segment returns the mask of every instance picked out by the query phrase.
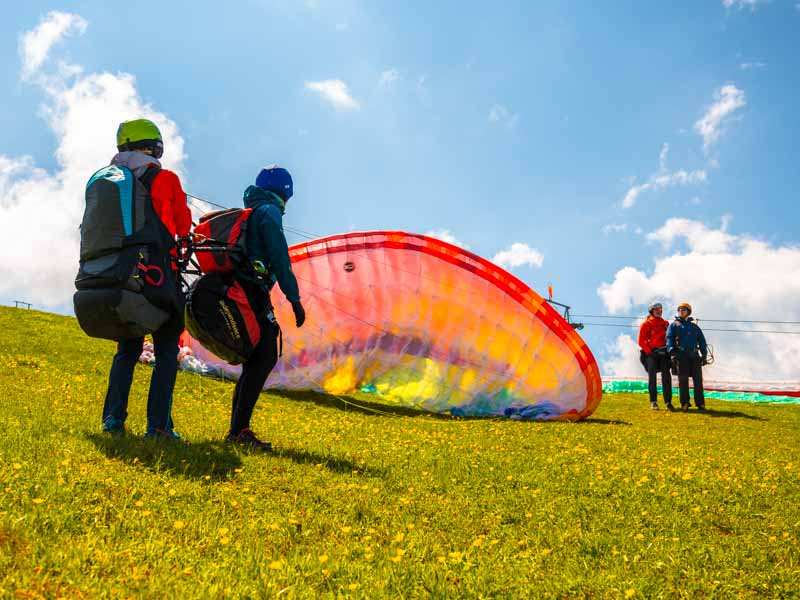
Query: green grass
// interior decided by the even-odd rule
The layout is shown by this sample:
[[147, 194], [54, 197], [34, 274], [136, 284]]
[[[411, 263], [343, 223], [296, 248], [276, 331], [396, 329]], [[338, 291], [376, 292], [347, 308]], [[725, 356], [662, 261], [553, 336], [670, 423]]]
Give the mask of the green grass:
[[390, 416], [353, 408], [332, 397], [310, 393], [272, 393], [261, 396], [252, 426], [277, 447], [273, 455], [243, 453], [220, 442], [227, 428], [231, 384], [180, 372], [175, 393], [174, 422], [189, 443], [169, 445], [142, 439], [149, 367], [138, 366], [130, 402], [132, 435], [120, 440], [100, 434], [100, 417], [113, 344], [84, 337], [73, 319], [31, 311], [2, 308], [0, 316], [0, 596], [35, 597], [335, 597], [499, 597], [667, 597], [796, 596], [800, 587], [800, 406], [777, 406], [709, 401], [712, 414], [651, 412], [645, 395], [607, 395], [593, 419], [578, 424], [451, 419], [400, 411]]

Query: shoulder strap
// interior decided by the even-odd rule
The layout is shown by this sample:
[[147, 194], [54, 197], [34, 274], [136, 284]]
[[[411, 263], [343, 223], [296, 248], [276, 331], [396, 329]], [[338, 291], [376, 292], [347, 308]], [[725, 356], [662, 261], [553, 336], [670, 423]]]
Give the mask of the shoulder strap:
[[148, 192], [150, 193], [153, 182], [155, 178], [161, 171], [161, 167], [155, 166], [151, 166], [137, 179], [144, 185]]

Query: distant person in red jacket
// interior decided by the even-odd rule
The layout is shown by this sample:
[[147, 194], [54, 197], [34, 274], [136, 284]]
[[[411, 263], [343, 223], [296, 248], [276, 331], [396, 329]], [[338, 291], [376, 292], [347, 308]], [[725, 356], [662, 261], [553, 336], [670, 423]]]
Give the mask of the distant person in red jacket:
[[658, 410], [657, 395], [657, 374], [661, 373], [661, 378], [664, 402], [667, 409], [673, 412], [672, 397], [672, 383], [670, 369], [670, 362], [666, 349], [666, 332], [669, 325], [668, 321], [662, 318], [663, 308], [661, 304], [656, 302], [650, 305], [648, 316], [639, 329], [638, 343], [644, 356], [644, 362], [648, 375], [648, 387], [650, 403], [653, 410]]
[[[186, 195], [176, 174], [161, 167], [159, 160], [163, 153], [163, 140], [157, 125], [146, 119], [138, 119], [121, 123], [117, 132], [117, 153], [110, 163], [128, 168], [149, 190], [154, 210], [173, 238], [187, 236], [191, 226], [191, 213], [187, 205]], [[175, 303], [176, 309], [164, 325], [153, 333], [156, 364], [152, 373], [147, 406], [147, 424], [146, 437], [165, 439], [180, 439], [174, 430], [171, 415], [172, 397], [177, 371], [178, 341], [184, 329], [183, 299], [180, 285], [175, 281], [175, 289], [178, 296]], [[114, 434], [124, 433], [129, 393], [135, 367], [143, 348], [143, 338], [139, 337], [119, 343], [111, 368], [103, 412], [103, 431]]]

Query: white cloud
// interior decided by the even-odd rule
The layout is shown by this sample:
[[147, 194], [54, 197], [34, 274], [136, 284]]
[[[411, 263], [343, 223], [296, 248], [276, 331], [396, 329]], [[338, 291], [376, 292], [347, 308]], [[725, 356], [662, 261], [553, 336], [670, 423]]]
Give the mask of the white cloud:
[[640, 350], [638, 344], [631, 336], [624, 334], [619, 334], [613, 343], [606, 345], [606, 352], [610, 358], [604, 361], [602, 365], [602, 374], [605, 375], [621, 377], [642, 376], [644, 373], [639, 360], [639, 354]]
[[741, 70], [760, 69], [766, 67], [768, 63], [760, 62], [746, 62], [740, 63], [739, 67]]
[[628, 224], [625, 223], [621, 224], [607, 224], [602, 227], [602, 233], [607, 235], [611, 233], [619, 233], [627, 231], [628, 227]]
[[[20, 36], [20, 50], [23, 76], [44, 94], [43, 116], [56, 137], [58, 144], [55, 154], [59, 167], [52, 173], [37, 167], [31, 156], [11, 157], [0, 154], [0, 217], [5, 235], [4, 259], [0, 264], [0, 297], [25, 300], [47, 309], [70, 310], [74, 279], [78, 265], [79, 226], [83, 212], [83, 198], [86, 181], [93, 172], [107, 164], [115, 152], [115, 132], [120, 121], [142, 117], [152, 119], [161, 129], [165, 145], [164, 166], [180, 172], [184, 158], [183, 141], [174, 122], [142, 101], [136, 89], [134, 76], [127, 74], [94, 73], [82, 76], [79, 66], [56, 62], [50, 69], [50, 61], [27, 60], [28, 56], [40, 57], [46, 44], [37, 41], [36, 51], [29, 50], [35, 32], [64, 30], [62, 13], [49, 13], [35, 30]], [[81, 17], [73, 14], [70, 23], [85, 23]], [[46, 40], [56, 40], [57, 36], [47, 34]]]
[[661, 242], [662, 248], [666, 250], [682, 237], [688, 246], [699, 253], [722, 253], [729, 252], [733, 246], [737, 238], [733, 235], [726, 232], [730, 220], [729, 216], [723, 216], [721, 229], [711, 229], [701, 222], [683, 218], [669, 218], [662, 227], [646, 236], [647, 241]]
[[392, 68], [382, 72], [379, 81], [379, 85], [383, 87], [387, 87], [399, 79], [399, 73], [397, 69]]
[[79, 15], [57, 11], [50, 11], [36, 28], [23, 34], [20, 38], [18, 50], [22, 63], [22, 77], [27, 77], [37, 70], [46, 60], [51, 48], [65, 36], [76, 34], [80, 35], [84, 33], [88, 25], [87, 21]]
[[703, 137], [705, 151], [708, 152], [712, 144], [717, 141], [724, 131], [724, 125], [735, 111], [746, 105], [745, 92], [732, 84], [725, 84], [714, 93], [715, 101], [707, 110], [703, 117], [696, 122], [694, 126], [696, 132]]
[[[681, 301], [689, 301], [715, 351], [717, 362], [708, 369], [707, 377], [728, 380], [800, 380], [800, 335], [713, 332], [712, 329], [771, 329], [769, 325], [703, 323], [703, 317], [716, 319], [800, 321], [800, 245], [773, 245], [746, 235], [734, 235], [727, 231], [729, 216], [718, 229], [687, 219], [670, 219], [659, 229], [647, 235], [648, 240], [661, 242], [665, 251], [673, 249], [673, 253], [656, 259], [653, 270], [649, 274], [629, 266], [619, 269], [611, 283], [603, 283], [597, 290], [607, 310], [617, 314], [637, 309], [644, 313], [646, 305], [655, 298], [664, 302], [668, 312]], [[641, 368], [630, 349], [630, 342], [617, 340], [611, 360], [605, 363], [604, 370], [608, 375], [641, 375]], [[685, 250], [674, 250], [676, 242], [684, 242]]]
[[338, 79], [320, 81], [309, 81], [305, 82], [305, 88], [318, 94], [325, 100], [338, 109], [360, 109], [360, 103], [351, 96], [347, 84]]
[[516, 242], [507, 249], [499, 252], [490, 260], [494, 263], [504, 268], [509, 269], [527, 264], [532, 267], [542, 267], [544, 257], [540, 252], [524, 243]]
[[501, 125], [509, 129], [513, 129], [519, 123], [519, 115], [513, 112], [506, 106], [500, 104], [496, 104], [491, 107], [488, 116], [489, 123], [494, 124]]
[[439, 230], [432, 230], [424, 233], [425, 236], [432, 237], [465, 249], [470, 249], [470, 246], [456, 238], [448, 229], [441, 229]]
[[736, 7], [740, 9], [747, 7], [751, 9], [751, 11], [755, 11], [758, 5], [766, 2], [769, 0], [722, 0], [723, 7], [729, 8]]
[[685, 186], [692, 184], [707, 182], [707, 172], [702, 169], [690, 171], [682, 169], [673, 172], [669, 172], [667, 168], [667, 157], [669, 150], [669, 144], [664, 143], [659, 155], [659, 171], [650, 176], [647, 182], [637, 185], [631, 184], [622, 201], [622, 208], [630, 208], [634, 206], [638, 198], [643, 192], [651, 190], [656, 190], [679, 185]]

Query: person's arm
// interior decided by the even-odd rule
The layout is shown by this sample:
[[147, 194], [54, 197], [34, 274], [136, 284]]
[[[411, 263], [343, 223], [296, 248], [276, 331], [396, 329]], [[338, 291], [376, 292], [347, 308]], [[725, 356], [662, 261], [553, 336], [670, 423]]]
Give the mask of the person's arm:
[[638, 345], [646, 354], [650, 354], [652, 350], [650, 343], [650, 339], [648, 321], [645, 321], [640, 327], [638, 338]]
[[707, 358], [708, 349], [706, 340], [702, 331], [698, 325], [697, 327], [698, 339], [698, 343], [702, 359], [704, 362]]
[[257, 211], [258, 219], [257, 225], [264, 234], [264, 240], [266, 245], [267, 257], [270, 263], [270, 270], [275, 277], [282, 292], [291, 303], [300, 302], [300, 294], [296, 278], [292, 270], [288, 250], [288, 245], [283, 231], [281, 213], [275, 206], [265, 206], [262, 210]]
[[666, 339], [666, 344], [668, 353], [671, 354], [678, 349], [675, 346], [675, 342], [674, 338], [675, 330], [674, 324], [671, 323], [667, 328]]
[[188, 235], [191, 227], [191, 212], [187, 204], [187, 198], [178, 177], [174, 172], [167, 170], [161, 170], [154, 180], [151, 189], [151, 197], [158, 200], [161, 205], [161, 210], [159, 215], [166, 226], [178, 236], [182, 237]]
[[182, 187], [180, 180], [177, 175], [171, 173], [174, 177], [174, 181], [172, 201], [172, 210], [173, 218], [175, 223], [177, 236], [182, 237], [189, 235], [192, 224], [192, 216], [187, 201], [187, 196]]

